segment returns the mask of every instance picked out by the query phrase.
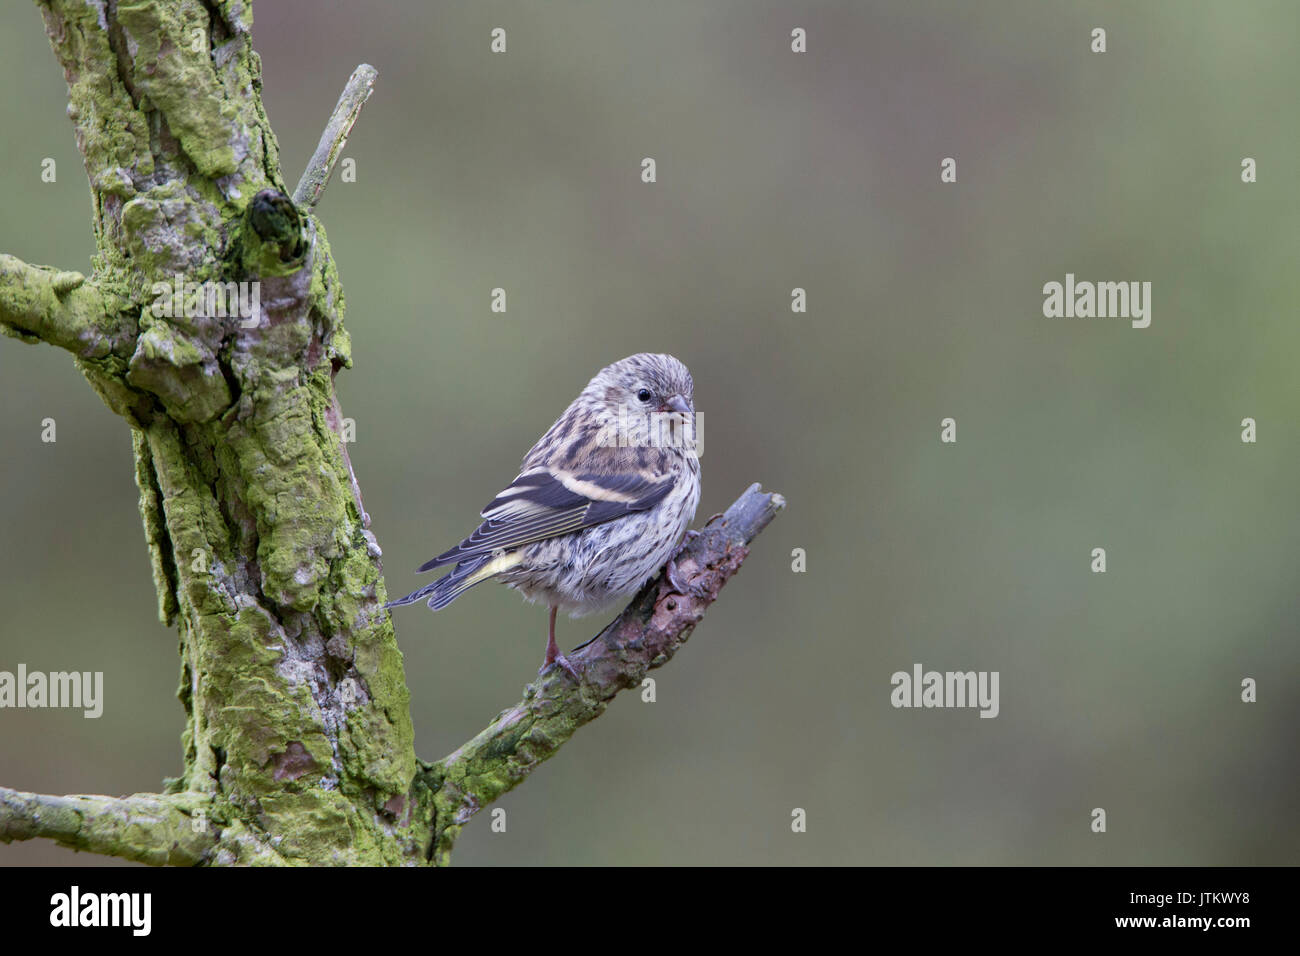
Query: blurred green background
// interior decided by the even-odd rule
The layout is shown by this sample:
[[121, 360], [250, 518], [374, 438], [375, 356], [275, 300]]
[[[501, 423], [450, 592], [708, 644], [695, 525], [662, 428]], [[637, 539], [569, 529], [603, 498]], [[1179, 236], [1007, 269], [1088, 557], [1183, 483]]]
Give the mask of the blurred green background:
[[[671, 351], [691, 367], [706, 425], [701, 522], [758, 480], [790, 501], [680, 655], [656, 676], [657, 703], [628, 693], [505, 800], [507, 832], [492, 834], [485, 814], [461, 836], [456, 863], [1291, 864], [1300, 862], [1296, 793], [1300, 429], [1297, 425], [1299, 7], [1294, 2], [948, 3], [258, 3], [254, 36], [288, 184], [292, 188], [351, 69], [366, 60], [381, 80], [348, 145], [358, 182], [331, 184], [319, 209], [344, 281], [356, 367], [339, 378], [344, 413], [358, 422], [351, 456], [383, 551], [390, 596], [424, 581], [412, 568], [461, 538], [537, 437], [599, 367], [638, 350]], [[99, 721], [65, 711], [0, 711], [0, 785], [50, 793], [151, 791], [180, 767], [177, 636], [157, 623], [126, 427], [106, 410], [62, 352], [0, 339], [0, 668], [103, 670], [107, 702]], [[0, 251], [83, 271], [93, 250], [87, 185], [65, 112], [65, 87], [34, 7], [0, 4]], [[531, 680], [545, 644], [545, 611], [485, 586], [435, 616], [418, 607], [397, 612], [420, 755], [436, 759], [477, 732]], [[1001, 714], [891, 708], [890, 675], [913, 666], [1001, 672]], [[1043, 318], [1041, 287], [1065, 277], [1152, 282], [1153, 324]], [[0, 847], [0, 863], [112, 863], [38, 842]], [[604, 622], [561, 620], [562, 644], [579, 644]], [[508, 54], [489, 54], [489, 30], [508, 30]], [[789, 52], [792, 27], [807, 28], [809, 53]], [[1244, 676], [1259, 680], [1259, 703], [1239, 702]], [[940, 444], [939, 421], [957, 419], [958, 444]], [[1092, 27], [1107, 28], [1108, 53], [1089, 52]], [[939, 162], [957, 158], [958, 183], [940, 184]], [[508, 313], [488, 310], [492, 287], [507, 288]], [[1089, 832], [1091, 808], [1107, 809], [1108, 833]], [[794, 286], [808, 289], [808, 314], [789, 311]], [[1258, 184], [1240, 182], [1242, 157], [1258, 160]], [[642, 157], [657, 159], [658, 183], [639, 182]], [[1089, 572], [1092, 548], [1107, 548], [1108, 573]], [[1239, 441], [1244, 416], [1258, 420], [1258, 444]], [[57, 184], [39, 181], [43, 157], [57, 160]], [[807, 833], [790, 832], [793, 807], [807, 809]], [[39, 441], [44, 417], [57, 419], [57, 443]], [[791, 573], [794, 547], [807, 549], [807, 573]]]

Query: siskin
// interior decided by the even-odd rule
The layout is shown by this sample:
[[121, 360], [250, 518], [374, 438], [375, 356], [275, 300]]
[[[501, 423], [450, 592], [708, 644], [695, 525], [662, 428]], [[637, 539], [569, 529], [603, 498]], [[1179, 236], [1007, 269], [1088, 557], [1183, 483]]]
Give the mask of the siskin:
[[696, 451], [692, 377], [683, 363], [668, 354], [639, 353], [602, 369], [522, 460], [519, 476], [481, 511], [482, 524], [460, 544], [421, 565], [419, 573], [452, 564], [452, 572], [385, 607], [407, 605], [426, 598], [431, 610], [443, 609], [467, 589], [486, 580], [496, 580], [520, 591], [527, 600], [550, 606], [548, 641], [541, 673], [557, 662], [577, 680], [576, 672], [555, 644], [556, 611], [563, 609], [578, 618], [635, 593], [664, 565], [675, 589], [679, 591], [672, 563], [700, 500], [700, 462]]

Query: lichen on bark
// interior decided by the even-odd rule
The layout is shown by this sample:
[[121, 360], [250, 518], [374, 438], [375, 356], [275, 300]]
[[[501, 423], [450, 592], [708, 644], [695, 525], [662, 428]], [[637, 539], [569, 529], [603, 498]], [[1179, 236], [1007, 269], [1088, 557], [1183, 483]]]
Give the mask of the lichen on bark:
[[[399, 857], [418, 825], [400, 838], [385, 805], [409, 792], [416, 768], [406, 686], [391, 621], [384, 612], [378, 550], [370, 546], [331, 418], [334, 372], [349, 363], [341, 290], [321, 222], [286, 196], [277, 148], [260, 99], [260, 62], [251, 47], [251, 5], [237, 0], [90, 4], [52, 0], [42, 5], [48, 36], [68, 80], [69, 110], [92, 190], [97, 251], [90, 279], [4, 258], [4, 329], [28, 341], [45, 340], [73, 351], [97, 391], [132, 427], [141, 513], [163, 620], [179, 627], [186, 766], [169, 789], [209, 802], [205, 818], [219, 835], [204, 859], [355, 862]], [[256, 283], [256, 315], [215, 313], [171, 300], [171, 288]]]

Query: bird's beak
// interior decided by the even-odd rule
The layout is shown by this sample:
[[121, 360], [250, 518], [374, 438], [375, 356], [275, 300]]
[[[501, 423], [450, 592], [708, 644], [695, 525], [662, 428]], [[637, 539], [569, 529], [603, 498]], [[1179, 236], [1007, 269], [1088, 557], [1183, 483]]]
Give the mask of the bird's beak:
[[662, 411], [675, 411], [680, 413], [685, 416], [690, 416], [692, 412], [690, 405], [679, 393], [669, 398], [660, 409]]

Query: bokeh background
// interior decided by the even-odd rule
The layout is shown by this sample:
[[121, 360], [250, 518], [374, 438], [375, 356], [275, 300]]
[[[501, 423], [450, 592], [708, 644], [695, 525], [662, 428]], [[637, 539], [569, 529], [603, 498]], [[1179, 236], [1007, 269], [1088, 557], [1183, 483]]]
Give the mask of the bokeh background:
[[[460, 838], [457, 864], [1279, 864], [1300, 862], [1296, 767], [1300, 526], [1298, 124], [1300, 6], [1281, 2], [734, 3], [258, 3], [254, 36], [289, 186], [295, 182], [351, 69], [365, 60], [381, 77], [348, 147], [359, 179], [330, 185], [319, 210], [342, 273], [357, 366], [339, 378], [344, 413], [358, 422], [352, 457], [395, 596], [420, 582], [412, 568], [463, 536], [532, 443], [599, 367], [638, 350], [671, 351], [692, 368], [706, 425], [701, 522], [758, 480], [790, 501], [680, 655], [656, 676], [657, 703], [626, 694], [503, 802], [506, 833], [481, 815]], [[0, 711], [0, 785], [51, 793], [152, 791], [180, 768], [177, 636], [157, 623], [126, 427], [104, 408], [62, 352], [0, 339], [0, 668], [103, 670], [107, 707], [98, 721], [65, 711]], [[87, 186], [65, 112], [65, 84], [31, 5], [0, 4], [0, 248], [30, 261], [86, 270], [92, 250]], [[412, 607], [397, 614], [421, 756], [446, 754], [519, 697], [542, 655], [546, 614], [503, 589], [483, 587], [437, 615]], [[890, 674], [919, 662], [928, 669], [1000, 671], [1001, 715], [890, 707]], [[1043, 318], [1041, 287], [1065, 277], [1152, 282], [1153, 324]], [[32, 842], [0, 847], [0, 864], [114, 862]], [[603, 620], [561, 621], [566, 647], [587, 639]], [[489, 30], [508, 30], [508, 54], [489, 54]], [[789, 52], [792, 27], [807, 29], [809, 53]], [[956, 418], [958, 443], [940, 444], [939, 421]], [[941, 184], [939, 162], [955, 156], [959, 182]], [[1089, 52], [1092, 27], [1107, 29], [1108, 53]], [[639, 182], [642, 157], [657, 159], [658, 183]], [[1107, 548], [1108, 573], [1089, 572], [1092, 548]], [[794, 286], [808, 289], [808, 313], [790, 313]], [[508, 290], [507, 314], [488, 310], [494, 286]], [[1090, 832], [1091, 808], [1107, 809], [1108, 833]], [[1246, 676], [1259, 680], [1259, 703], [1239, 701]], [[1258, 444], [1239, 440], [1244, 416], [1258, 420]], [[57, 160], [57, 184], [39, 181], [41, 158]], [[1244, 156], [1258, 160], [1258, 183], [1240, 181]], [[807, 573], [791, 573], [791, 549], [807, 549]], [[57, 419], [57, 443], [39, 441], [45, 417]], [[794, 807], [807, 810], [807, 833], [790, 832]]]

